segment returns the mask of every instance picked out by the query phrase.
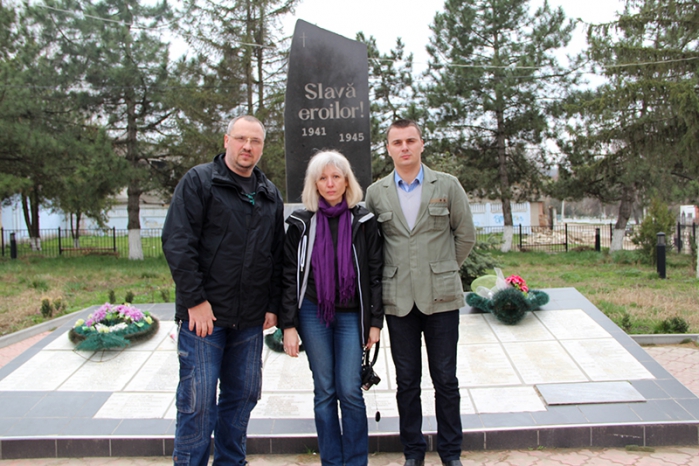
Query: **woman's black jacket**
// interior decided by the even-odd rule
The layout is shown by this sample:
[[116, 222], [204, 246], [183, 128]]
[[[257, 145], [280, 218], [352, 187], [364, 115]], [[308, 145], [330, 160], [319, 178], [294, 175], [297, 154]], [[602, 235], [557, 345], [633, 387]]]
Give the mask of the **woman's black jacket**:
[[[360, 314], [362, 346], [366, 345], [370, 327], [382, 328], [384, 316], [382, 301], [383, 242], [379, 233], [378, 224], [374, 215], [363, 207], [358, 205], [351, 209], [352, 219], [352, 255], [357, 274], [359, 299], [361, 309]], [[285, 220], [289, 225], [286, 235], [284, 250], [284, 261], [282, 305], [279, 316], [279, 327], [283, 329], [294, 327], [298, 329], [298, 310], [304, 297], [315, 235], [316, 213], [303, 209], [294, 212]]]

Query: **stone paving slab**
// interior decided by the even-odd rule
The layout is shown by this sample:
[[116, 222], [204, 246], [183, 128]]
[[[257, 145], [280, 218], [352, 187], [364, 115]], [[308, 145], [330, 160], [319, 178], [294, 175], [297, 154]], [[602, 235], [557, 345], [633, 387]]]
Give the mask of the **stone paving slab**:
[[[660, 447], [647, 451], [628, 451], [624, 449], [553, 449], [467, 452], [462, 455], [461, 459], [464, 466], [622, 466], [699, 466], [699, 447]], [[169, 457], [112, 458], [102, 457], [98, 458], [43, 458], [41, 464], [45, 466], [163, 466], [173, 464]], [[320, 466], [320, 460], [317, 454], [299, 454], [297, 455], [249, 455], [248, 460], [250, 466]], [[369, 456], [369, 466], [403, 466], [403, 458], [401, 453], [376, 453]], [[0, 466], [33, 466], [37, 464], [36, 459], [0, 460]], [[441, 466], [441, 461], [435, 453], [428, 453], [425, 459], [425, 466]]]
[[[462, 418], [465, 434], [464, 449], [477, 451], [504, 448], [623, 446], [633, 442], [643, 445], [698, 444], [699, 399], [573, 288], [547, 290], [551, 302], [516, 326], [507, 326], [468, 307], [461, 310], [458, 373], [462, 398]], [[104, 451], [138, 456], [141, 450], [158, 456], [171, 451], [175, 417], [174, 398], [177, 375], [172, 304], [138, 305], [161, 319], [161, 329], [153, 339], [125, 350], [94, 353], [75, 352], [66, 335], [72, 320], [49, 334], [0, 369], [0, 458], [19, 457], [23, 454], [58, 456], [66, 449], [79, 454], [74, 439], [83, 438], [90, 457]], [[250, 452], [282, 453], [313, 449], [316, 441], [312, 410], [312, 379], [304, 354], [296, 360], [264, 348], [263, 397], [251, 416], [248, 447]], [[394, 372], [386, 330], [376, 370], [383, 382], [365, 394], [373, 451], [398, 451]], [[548, 405], [537, 390], [544, 385], [565, 383], [588, 384], [588, 392], [603, 382], [628, 382], [641, 397], [633, 402], [588, 404], [582, 399], [565, 406]], [[434, 394], [423, 353], [423, 427], [432, 449], [435, 439]], [[123, 440], [126, 436], [140, 439], [136, 446]], [[97, 306], [75, 314], [75, 319], [85, 316]], [[374, 421], [375, 411], [381, 411], [381, 422]]]

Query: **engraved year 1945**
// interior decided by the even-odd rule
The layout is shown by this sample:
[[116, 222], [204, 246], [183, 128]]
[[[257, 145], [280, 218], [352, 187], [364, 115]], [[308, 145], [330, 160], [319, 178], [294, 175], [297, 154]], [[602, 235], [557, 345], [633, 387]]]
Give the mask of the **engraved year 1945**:
[[309, 128], [302, 128], [302, 135], [303, 137], [312, 136], [325, 136], [326, 132], [325, 127], [318, 127], [314, 128], [313, 127]]
[[359, 142], [364, 140], [364, 133], [340, 133], [339, 136], [340, 137], [340, 141], [338, 142]]

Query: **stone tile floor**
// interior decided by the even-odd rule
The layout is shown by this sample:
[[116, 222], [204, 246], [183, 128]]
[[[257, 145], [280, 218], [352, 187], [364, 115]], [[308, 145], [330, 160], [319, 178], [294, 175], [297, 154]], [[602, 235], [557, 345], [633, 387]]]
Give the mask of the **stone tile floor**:
[[[460, 328], [459, 377], [462, 387], [462, 412], [465, 430], [547, 425], [576, 425], [613, 420], [624, 422], [679, 420], [696, 420], [696, 396], [699, 392], [699, 351], [689, 347], [639, 347], [573, 289], [549, 291], [553, 301], [540, 312], [530, 313], [522, 323], [513, 327], [501, 325], [490, 316], [463, 310]], [[61, 433], [85, 435], [85, 426], [94, 434], [136, 434], [154, 430], [171, 435], [175, 416], [172, 404], [177, 376], [172, 335], [174, 327], [167, 319], [172, 310], [162, 309], [164, 319], [159, 337], [117, 355], [102, 355], [89, 361], [74, 351], [65, 337], [68, 326], [1, 349], [0, 353], [0, 435], [0, 439]], [[306, 361], [265, 350], [264, 398], [255, 410], [250, 428], [260, 433], [288, 431], [314, 433], [312, 418], [312, 382]], [[696, 464], [697, 448], [657, 447], [655, 453], [610, 449], [498, 451], [470, 452], [464, 455], [464, 464]], [[622, 403], [603, 405], [547, 406], [538, 395], [536, 385], [565, 387], [580, 384], [597, 387], [610, 382], [627, 384], [648, 399], [646, 403]], [[395, 430], [394, 375], [386, 335], [377, 369], [383, 380], [366, 400], [371, 414], [378, 407], [383, 415], [382, 425], [372, 425], [372, 432]], [[3, 460], [0, 464], [65, 464], [106, 465], [169, 464], [168, 458], [135, 458], [119, 458]], [[252, 455], [250, 464], [320, 464], [316, 455]], [[402, 465], [401, 454], [382, 453], [371, 456], [370, 465]], [[426, 429], [433, 423], [434, 406], [425, 403]], [[429, 376], [423, 378], [424, 401], [431, 400]], [[85, 412], [76, 416], [75, 407], [79, 399]], [[438, 457], [430, 455], [426, 463], [439, 464]], [[22, 401], [31, 406], [22, 408]], [[685, 389], [677, 380], [695, 393]]]

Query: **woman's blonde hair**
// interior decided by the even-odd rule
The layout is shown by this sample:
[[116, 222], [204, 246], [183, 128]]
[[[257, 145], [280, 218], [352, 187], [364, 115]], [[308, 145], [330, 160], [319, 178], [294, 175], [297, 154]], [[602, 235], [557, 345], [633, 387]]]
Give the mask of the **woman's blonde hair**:
[[307, 210], [314, 212], [318, 210], [318, 205], [320, 196], [316, 186], [316, 184], [326, 167], [331, 166], [335, 167], [345, 176], [347, 183], [345, 194], [345, 198], [349, 208], [352, 208], [360, 202], [363, 196], [363, 192], [353, 172], [350, 164], [346, 157], [337, 151], [330, 150], [317, 153], [310, 160], [306, 172], [302, 197], [302, 201]]

